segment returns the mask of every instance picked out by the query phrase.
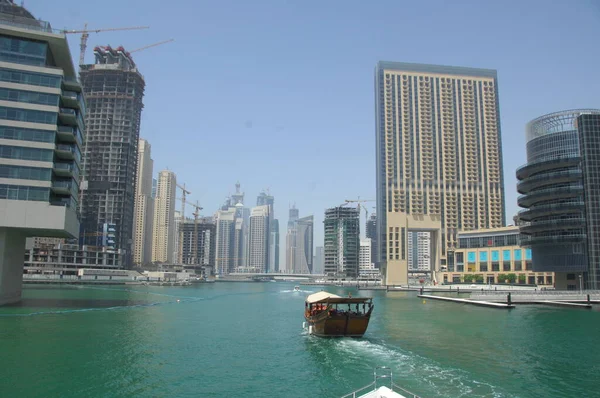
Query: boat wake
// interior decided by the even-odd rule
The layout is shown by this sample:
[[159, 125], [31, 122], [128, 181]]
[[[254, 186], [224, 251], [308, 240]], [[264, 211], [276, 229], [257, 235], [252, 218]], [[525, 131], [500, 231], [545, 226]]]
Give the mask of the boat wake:
[[[467, 372], [460, 369], [449, 367], [432, 360], [395, 347], [388, 346], [384, 342], [370, 339], [351, 339], [344, 338], [331, 340], [333, 351], [326, 355], [340, 356], [344, 362], [361, 366], [367, 366], [369, 372], [376, 366], [388, 366], [393, 370], [395, 382], [423, 396], [454, 397], [508, 397], [509, 395], [501, 392], [498, 387], [484, 382], [473, 380]], [[330, 362], [334, 363], [340, 360], [336, 359]]]

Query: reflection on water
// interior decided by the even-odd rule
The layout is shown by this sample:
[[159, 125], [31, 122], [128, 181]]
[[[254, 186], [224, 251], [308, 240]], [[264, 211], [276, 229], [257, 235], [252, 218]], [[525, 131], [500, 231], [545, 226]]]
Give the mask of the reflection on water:
[[149, 304], [143, 301], [110, 299], [99, 300], [93, 299], [79, 299], [35, 298], [24, 298], [20, 302], [7, 305], [7, 307], [34, 308], [76, 308], [80, 309], [89, 308], [105, 308], [120, 307]]

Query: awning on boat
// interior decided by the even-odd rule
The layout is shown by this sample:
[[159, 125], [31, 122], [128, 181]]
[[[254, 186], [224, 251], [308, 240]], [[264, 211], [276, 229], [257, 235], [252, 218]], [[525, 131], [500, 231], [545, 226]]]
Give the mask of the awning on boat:
[[353, 303], [362, 303], [370, 301], [372, 299], [369, 297], [357, 297], [353, 298], [347, 297], [343, 297], [333, 294], [326, 292], [318, 292], [307, 297], [306, 302], [310, 304], [324, 302], [328, 302], [334, 304], [344, 303], [348, 304]]
[[322, 292], [315, 293], [307, 297], [306, 300], [307, 303], [315, 303], [323, 301], [326, 301], [331, 298], [341, 298], [340, 296], [326, 292], [322, 291]]

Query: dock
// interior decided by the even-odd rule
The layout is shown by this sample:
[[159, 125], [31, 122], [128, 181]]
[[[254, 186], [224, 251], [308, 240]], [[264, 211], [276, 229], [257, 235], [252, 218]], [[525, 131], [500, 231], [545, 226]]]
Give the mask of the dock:
[[592, 307], [591, 303], [578, 303], [562, 301], [556, 301], [545, 300], [541, 301], [538, 301], [534, 303], [536, 304], [540, 304], [556, 306], [567, 307], [586, 308], [591, 309]]
[[437, 300], [454, 302], [473, 305], [493, 308], [506, 309], [511, 309], [516, 307], [512, 304], [510, 304], [495, 302], [484, 301], [478, 300], [473, 300], [458, 298], [447, 297], [430, 295], [419, 294], [418, 297], [420, 298]]

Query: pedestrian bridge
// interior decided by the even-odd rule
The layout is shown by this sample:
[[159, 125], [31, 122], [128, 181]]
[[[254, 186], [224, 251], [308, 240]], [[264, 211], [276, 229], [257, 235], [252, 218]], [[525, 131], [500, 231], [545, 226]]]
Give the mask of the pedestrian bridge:
[[223, 275], [219, 276], [218, 279], [227, 280], [256, 280], [254, 281], [263, 280], [288, 281], [306, 281], [314, 279], [321, 279], [325, 277], [325, 275], [319, 274], [304, 274], [282, 273], [230, 273], [232, 274]]

